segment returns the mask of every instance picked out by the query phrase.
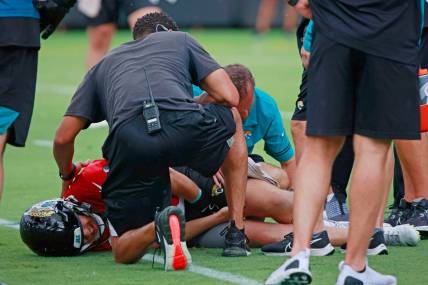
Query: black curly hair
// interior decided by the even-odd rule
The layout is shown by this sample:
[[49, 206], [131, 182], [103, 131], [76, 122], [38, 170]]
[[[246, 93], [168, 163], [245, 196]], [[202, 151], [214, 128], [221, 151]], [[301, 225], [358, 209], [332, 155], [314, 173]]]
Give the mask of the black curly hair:
[[178, 31], [179, 27], [173, 19], [165, 13], [161, 12], [152, 12], [154, 13], [149, 13], [138, 19], [133, 29], [133, 36], [134, 40], [142, 39], [149, 34], [154, 33], [160, 31], [170, 30], [174, 31]]

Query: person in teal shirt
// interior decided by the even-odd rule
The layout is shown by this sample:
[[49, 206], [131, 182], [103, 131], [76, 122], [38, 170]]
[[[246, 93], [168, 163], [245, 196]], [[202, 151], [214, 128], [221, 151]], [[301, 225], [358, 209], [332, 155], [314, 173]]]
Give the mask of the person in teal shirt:
[[[240, 95], [240, 102], [238, 107], [243, 123], [243, 128], [248, 150], [248, 154], [257, 162], [265, 162], [259, 155], [254, 155], [253, 152], [255, 145], [262, 140], [265, 142], [264, 149], [266, 153], [280, 163], [282, 169], [289, 175], [286, 183], [282, 177], [283, 173], [279, 168], [263, 163], [264, 169], [274, 178], [279, 181], [281, 186], [290, 185], [295, 172], [296, 165], [295, 162], [295, 153], [283, 125], [281, 112], [280, 112], [274, 99], [261, 89], [255, 86], [253, 77], [251, 73], [245, 66], [238, 64], [225, 66], [226, 71], [229, 75], [237, 88]], [[194, 97], [201, 95], [204, 91], [197, 86], [193, 86], [193, 93]]]

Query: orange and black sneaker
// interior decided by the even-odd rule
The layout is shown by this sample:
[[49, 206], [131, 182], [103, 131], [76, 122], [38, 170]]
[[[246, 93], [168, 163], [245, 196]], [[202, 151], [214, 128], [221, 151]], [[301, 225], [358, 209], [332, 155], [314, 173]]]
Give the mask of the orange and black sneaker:
[[185, 237], [185, 220], [183, 211], [179, 208], [171, 205], [155, 215], [155, 228], [157, 240], [161, 247], [164, 253], [164, 270], [185, 270], [191, 263], [191, 256], [187, 248]]

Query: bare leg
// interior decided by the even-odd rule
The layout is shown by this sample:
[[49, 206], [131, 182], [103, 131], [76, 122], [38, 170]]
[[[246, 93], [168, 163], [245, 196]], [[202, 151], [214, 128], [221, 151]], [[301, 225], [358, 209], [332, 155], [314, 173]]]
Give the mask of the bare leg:
[[350, 227], [345, 262], [351, 266], [354, 270], [359, 271], [363, 270], [365, 266], [366, 251], [369, 243], [369, 239], [372, 235], [383, 197], [384, 197], [386, 167], [386, 163], [388, 159], [390, 146], [390, 141], [374, 139], [356, 135], [354, 135], [354, 147], [355, 155], [354, 172], [351, 179], [350, 204], [351, 205], [350, 218]]
[[159, 12], [163, 11], [158, 7], [154, 6], [149, 6], [137, 10], [132, 13], [128, 16], [128, 23], [131, 30], [132, 31], [134, 26], [138, 19], [149, 13]]
[[7, 133], [5, 134], [0, 135], [0, 202], [2, 197], [4, 185], [4, 154], [6, 146], [7, 137]]
[[245, 216], [265, 218], [263, 217], [270, 217], [279, 223], [286, 224], [292, 224], [293, 193], [288, 191], [284, 191], [264, 181], [255, 179], [249, 179], [247, 183], [245, 206]]
[[259, 8], [256, 23], [256, 32], [259, 33], [265, 33], [269, 31], [272, 22], [275, 15], [277, 3], [277, 0], [261, 0]]
[[221, 168], [225, 179], [225, 190], [230, 216], [232, 220], [234, 220], [238, 229], [242, 229], [244, 227], [243, 214], [245, 199], [245, 192], [247, 185], [248, 156], [246, 142], [243, 134], [242, 123], [240, 116], [236, 108], [231, 108], [236, 126], [236, 131], [233, 137], [233, 143], [225, 159]]
[[279, 183], [279, 188], [284, 189], [289, 189], [291, 186], [291, 182], [287, 173], [282, 168], [271, 165], [267, 163], [260, 163], [263, 170], [270, 175], [273, 179]]
[[128, 231], [119, 237], [112, 237], [111, 240], [112, 249], [115, 262], [129, 264], [134, 263], [140, 260], [143, 255], [155, 240], [155, 227], [153, 222], [140, 228]]
[[296, 164], [298, 165], [299, 162], [304, 149], [305, 142], [307, 138], [306, 133], [305, 135], [307, 121], [304, 121], [292, 120], [291, 123], [291, 131], [295, 147]]
[[183, 174], [171, 168], [169, 168], [171, 187], [172, 194], [177, 197], [181, 197], [190, 202], [195, 200], [199, 194], [199, 187], [189, 178]]
[[296, 10], [291, 7], [292, 6], [287, 5], [287, 1], [284, 1], [285, 3], [283, 19], [283, 30], [287, 32], [293, 32], [296, 28], [298, 20], [298, 14]]
[[261, 221], [247, 220], [246, 219], [245, 224], [246, 235], [249, 237], [251, 247], [260, 247], [267, 244], [277, 242], [282, 240], [286, 234], [292, 233], [293, 228], [293, 224], [282, 224], [266, 223]]
[[88, 69], [97, 64], [109, 50], [110, 44], [115, 32], [116, 28], [115, 24], [111, 23], [106, 23], [108, 24], [104, 24], [92, 27], [87, 27], [87, 34], [89, 42], [89, 46], [87, 52], [86, 65]]
[[405, 184], [405, 199], [410, 202], [416, 198], [424, 198], [428, 199], [428, 175], [425, 173], [428, 168], [428, 138], [426, 135], [422, 135], [420, 140], [416, 141], [396, 140], [395, 143], [403, 171], [403, 175]]
[[344, 141], [344, 137], [317, 137], [309, 136], [305, 144], [305, 148], [297, 168], [295, 183], [295, 192], [294, 209], [293, 213], [295, 230], [294, 229], [295, 236], [292, 254], [294, 256], [299, 252], [310, 247], [310, 242], [312, 234], [323, 207], [330, 185], [332, 165]]
[[378, 228], [383, 228], [384, 216], [385, 208], [388, 200], [388, 196], [390, 191], [394, 172], [394, 161], [393, 150], [392, 146], [391, 146], [388, 154], [385, 169], [386, 167], [386, 172], [384, 184], [384, 192], [381, 204], [381, 206], [379, 209], [378, 218], [375, 227]]

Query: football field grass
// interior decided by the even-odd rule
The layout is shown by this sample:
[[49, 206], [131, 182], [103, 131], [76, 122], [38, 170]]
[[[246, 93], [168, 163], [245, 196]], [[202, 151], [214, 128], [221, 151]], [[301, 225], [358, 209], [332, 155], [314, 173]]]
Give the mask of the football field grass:
[[[57, 168], [52, 155], [52, 141], [57, 127], [74, 91], [85, 73], [84, 61], [87, 44], [85, 33], [78, 31], [57, 33], [50, 39], [44, 42], [40, 53], [36, 100], [32, 123], [26, 148], [20, 149], [8, 146], [5, 156], [5, 167], [6, 171], [5, 191], [0, 206], [0, 281], [9, 285], [34, 284], [98, 284], [102, 285], [113, 284], [231, 284], [254, 284], [263, 283], [267, 276], [283, 262], [284, 258], [263, 256], [259, 249], [253, 249], [251, 257], [241, 258], [221, 258], [221, 250], [192, 249], [191, 252], [195, 266], [190, 272], [164, 272], [159, 264], [145, 260], [133, 265], [115, 265], [110, 253], [91, 253], [76, 257], [60, 258], [46, 258], [36, 256], [22, 243], [17, 228], [3, 226], [5, 221], [18, 222], [24, 210], [36, 202], [58, 196], [60, 192], [60, 181]], [[247, 30], [189, 30], [221, 64], [241, 63], [247, 65], [254, 74], [257, 85], [272, 95], [277, 101], [290, 137], [289, 127], [291, 114], [298, 91], [301, 72], [294, 36], [287, 36], [275, 31], [264, 37], [256, 37]], [[422, 241], [416, 248], [391, 247], [389, 256], [369, 257], [370, 264], [381, 272], [397, 275], [400, 285], [428, 285], [428, 241]], [[100, 126], [83, 131], [76, 141], [75, 160], [95, 159], [101, 157], [101, 146], [107, 134], [107, 127]], [[333, 285], [338, 272], [337, 266], [343, 255], [337, 251], [333, 256], [312, 258], [313, 284], [324, 285]], [[130, 39], [130, 32], [122, 31], [115, 37], [114, 46]], [[257, 152], [261, 153], [264, 145], [258, 145]]]

